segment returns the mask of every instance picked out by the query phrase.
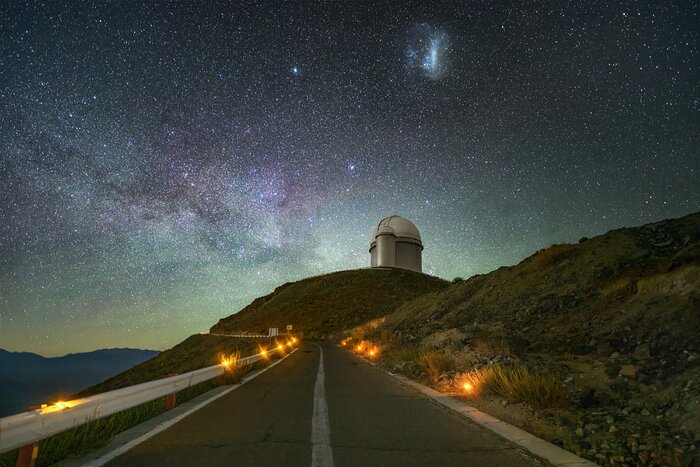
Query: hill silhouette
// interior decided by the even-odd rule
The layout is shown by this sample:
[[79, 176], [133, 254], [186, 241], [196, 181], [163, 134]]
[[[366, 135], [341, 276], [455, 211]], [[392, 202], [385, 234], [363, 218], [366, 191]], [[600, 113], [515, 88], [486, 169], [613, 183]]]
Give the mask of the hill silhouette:
[[422, 295], [444, 289], [450, 284], [439, 278], [407, 270], [390, 268], [365, 269], [342, 271], [285, 284], [277, 288], [273, 293], [257, 299], [237, 313], [222, 319], [211, 328], [211, 333], [267, 332], [269, 327], [279, 327], [281, 332], [287, 324], [291, 324], [295, 332], [302, 332], [306, 338], [323, 339], [345, 329], [386, 314]]
[[85, 387], [99, 382], [134, 366], [157, 355], [158, 351], [135, 349], [103, 349], [90, 352], [69, 354], [61, 357], [47, 358], [30, 352], [10, 352], [0, 348], [0, 395], [0, 417], [24, 411], [31, 405], [37, 405], [68, 396]]

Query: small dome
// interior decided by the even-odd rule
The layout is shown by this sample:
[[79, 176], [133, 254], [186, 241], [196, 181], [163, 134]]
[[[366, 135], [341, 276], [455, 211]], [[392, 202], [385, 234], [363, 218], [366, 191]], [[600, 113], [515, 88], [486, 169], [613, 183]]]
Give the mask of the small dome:
[[397, 215], [393, 215], [381, 220], [377, 226], [373, 231], [371, 239], [371, 243], [375, 242], [377, 237], [381, 233], [389, 233], [389, 229], [393, 231], [394, 235], [398, 238], [410, 239], [422, 246], [422, 242], [420, 234], [416, 226], [409, 220]]

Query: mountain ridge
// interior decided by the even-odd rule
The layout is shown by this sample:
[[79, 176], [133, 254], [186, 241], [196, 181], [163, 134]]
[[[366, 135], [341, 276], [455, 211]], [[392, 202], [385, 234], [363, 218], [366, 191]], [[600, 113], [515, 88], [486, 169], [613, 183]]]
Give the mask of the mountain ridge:
[[3, 396], [0, 400], [0, 417], [23, 411], [30, 405], [39, 405], [54, 399], [70, 396], [83, 388], [100, 382], [158, 355], [160, 351], [126, 348], [111, 348], [84, 352], [71, 353], [58, 357], [45, 357], [35, 353], [0, 349], [0, 392]]

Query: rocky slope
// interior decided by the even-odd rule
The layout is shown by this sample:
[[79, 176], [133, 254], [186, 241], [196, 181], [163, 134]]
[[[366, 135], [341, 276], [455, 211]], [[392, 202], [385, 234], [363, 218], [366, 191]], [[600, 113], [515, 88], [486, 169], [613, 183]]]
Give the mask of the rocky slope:
[[419, 349], [444, 349], [455, 355], [462, 371], [499, 362], [516, 362], [560, 375], [567, 387], [571, 405], [567, 412], [551, 418], [550, 439], [602, 464], [611, 463], [652, 464], [696, 462], [700, 430], [700, 212], [678, 219], [618, 230], [574, 244], [556, 245], [540, 251], [518, 264], [452, 284], [449, 288], [412, 300], [388, 315], [373, 337]]
[[339, 331], [390, 312], [421, 295], [443, 289], [450, 284], [442, 279], [406, 270], [373, 268], [369, 269], [343, 271], [284, 284], [268, 295], [257, 299], [239, 312], [221, 320], [210, 329], [212, 333], [266, 332], [269, 327], [284, 329], [287, 324], [292, 324], [295, 332], [302, 332], [306, 338], [325, 338]]

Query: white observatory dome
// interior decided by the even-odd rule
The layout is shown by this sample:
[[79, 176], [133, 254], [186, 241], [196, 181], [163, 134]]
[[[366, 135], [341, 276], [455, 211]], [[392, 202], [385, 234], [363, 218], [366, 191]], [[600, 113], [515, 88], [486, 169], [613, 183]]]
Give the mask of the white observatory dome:
[[394, 215], [382, 219], [372, 233], [370, 243], [371, 267], [395, 267], [422, 272], [422, 254], [423, 246], [420, 234], [416, 226], [409, 220], [400, 216]]
[[373, 231], [372, 235], [371, 242], [375, 241], [378, 234], [386, 227], [391, 228], [396, 237], [401, 237], [414, 240], [422, 246], [422, 242], [420, 234], [416, 226], [409, 220], [403, 217], [396, 215], [392, 215], [381, 220], [377, 226]]

